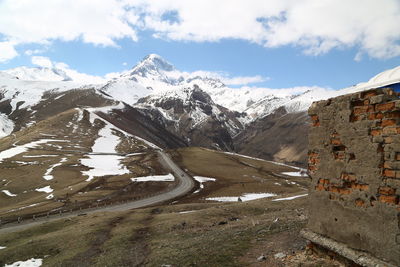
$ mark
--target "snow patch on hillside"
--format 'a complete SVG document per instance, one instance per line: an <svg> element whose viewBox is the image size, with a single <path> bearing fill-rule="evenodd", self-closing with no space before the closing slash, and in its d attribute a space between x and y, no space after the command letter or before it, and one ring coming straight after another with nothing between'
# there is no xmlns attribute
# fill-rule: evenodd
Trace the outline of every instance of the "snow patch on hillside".
<svg viewBox="0 0 400 267"><path fill-rule="evenodd" d="M196 181L200 183L200 188L194 192L193 192L194 194L199 192L204 188L204 184L203 183L209 182L213 182L217 180L214 178L199 176L193 176L193 177Z"/></svg>
<svg viewBox="0 0 400 267"><path fill-rule="evenodd" d="M8 190L2 190L3 193L10 197L14 197L18 195L16 194L11 193L9 190Z"/></svg>
<svg viewBox="0 0 400 267"><path fill-rule="evenodd" d="M62 163L66 161L68 159L66 158L62 158L60 162L53 165L48 168L44 176L42 177L46 180L51 180L55 177L54 176L50 174L53 172L54 168L55 168L62 165Z"/></svg>
<svg viewBox="0 0 400 267"><path fill-rule="evenodd" d="M7 135L11 134L14 128L14 122L8 118L8 116L2 113L0 113L0 138L7 136Z"/></svg>
<svg viewBox="0 0 400 267"><path fill-rule="evenodd" d="M240 196L220 197L214 197L206 198L206 200L216 201L221 202L235 202L242 201L244 202L258 199L271 197L276 196L276 194L270 193L246 193Z"/></svg>
<svg viewBox="0 0 400 267"><path fill-rule="evenodd" d="M116 148L120 141L119 137L113 134L111 125L107 123L99 132L99 136L96 140L92 148L92 154L88 155L88 158L80 159L81 164L86 166L91 169L87 171L82 171L82 174L89 177L85 181L90 181L96 177L99 177L107 175L122 175L130 172L120 161L125 158L114 154L117 154Z"/></svg>
<svg viewBox="0 0 400 267"><path fill-rule="evenodd" d="M131 181L134 182L143 182L154 181L158 182L163 181L174 181L175 178L174 177L172 174L169 174L165 175L156 175L140 177L131 178Z"/></svg>
<svg viewBox="0 0 400 267"><path fill-rule="evenodd" d="M292 200L298 198L307 196L309 194L301 194L303 195L298 195L290 197L280 198L274 199L271 201L277 201Z"/></svg>
<svg viewBox="0 0 400 267"><path fill-rule="evenodd" d="M4 267L38 267L42 266L42 262L43 260L39 258L39 259L32 258L25 261L18 261L8 265L7 263Z"/></svg>
<svg viewBox="0 0 400 267"><path fill-rule="evenodd" d="M65 142L65 140L46 139L42 139L40 140L34 141L26 144L17 146L0 152L0 162L1 162L5 159L7 159L13 157L17 155L25 152L42 144L45 144L49 142Z"/></svg>
<svg viewBox="0 0 400 267"><path fill-rule="evenodd" d="M53 192L53 190L49 185L41 188L34 189L36 190L34 191L40 192L49 193Z"/></svg>

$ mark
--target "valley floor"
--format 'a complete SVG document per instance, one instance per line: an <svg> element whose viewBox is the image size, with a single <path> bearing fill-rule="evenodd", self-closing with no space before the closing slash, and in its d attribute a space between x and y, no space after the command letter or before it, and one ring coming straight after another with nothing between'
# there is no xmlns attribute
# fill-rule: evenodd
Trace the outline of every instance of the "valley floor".
<svg viewBox="0 0 400 267"><path fill-rule="evenodd" d="M298 234L307 222L307 194L308 178L301 176L301 170L292 167L238 155L199 148L188 148L169 151L174 161L196 180L196 190L171 203L147 208L114 212L99 212L64 218L18 231L0 234L0 262L0 266L21 261L41 262L43 266L319 266L341 266L329 259L322 259L305 253L306 242Z"/></svg>

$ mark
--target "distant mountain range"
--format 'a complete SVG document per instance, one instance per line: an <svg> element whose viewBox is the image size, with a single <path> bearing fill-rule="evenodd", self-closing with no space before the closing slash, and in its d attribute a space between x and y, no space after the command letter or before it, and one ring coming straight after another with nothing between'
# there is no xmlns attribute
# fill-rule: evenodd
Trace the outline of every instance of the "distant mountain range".
<svg viewBox="0 0 400 267"><path fill-rule="evenodd" d="M200 146L229 151L233 151L272 160L301 165L305 164L307 146L308 118L305 113L312 102L366 89L400 79L400 67L379 74L366 83L335 91L316 87L305 88L299 87L300 94L288 94L274 95L273 91L261 88L230 88L214 77L208 77L202 73L191 73L179 71L171 64L158 55L152 54L147 56L133 68L118 75L110 80L94 79L90 76L67 69L53 68L36 68L20 67L0 72L0 137L5 136L70 109L116 105L122 102L124 107L112 115L104 113L102 115L115 123L125 122L125 127L143 129L135 134L164 147Z"/></svg>

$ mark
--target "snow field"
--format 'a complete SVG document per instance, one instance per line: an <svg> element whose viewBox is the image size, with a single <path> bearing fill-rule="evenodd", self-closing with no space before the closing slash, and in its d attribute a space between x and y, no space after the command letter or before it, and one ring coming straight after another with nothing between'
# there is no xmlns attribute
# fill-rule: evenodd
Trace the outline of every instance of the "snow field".
<svg viewBox="0 0 400 267"><path fill-rule="evenodd" d="M223 202L235 202L239 201L239 198L244 202L258 199L271 197L276 196L276 194L270 193L245 193L240 196L236 196L232 197L233 196L225 197L214 197L206 198L206 200L216 201Z"/></svg>
<svg viewBox="0 0 400 267"><path fill-rule="evenodd" d="M131 179L132 182L142 182L155 181L159 182L164 181L162 182L168 181L166 182L174 181L175 179L175 178L172 174L168 174L166 175L158 175L148 176L132 178Z"/></svg>

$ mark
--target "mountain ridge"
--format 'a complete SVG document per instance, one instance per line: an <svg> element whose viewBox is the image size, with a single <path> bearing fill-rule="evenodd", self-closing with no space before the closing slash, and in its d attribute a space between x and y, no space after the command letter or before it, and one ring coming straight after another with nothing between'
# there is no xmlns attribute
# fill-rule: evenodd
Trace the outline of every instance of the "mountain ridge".
<svg viewBox="0 0 400 267"><path fill-rule="evenodd" d="M254 88L230 88L220 80L203 73L191 73L179 71L170 63L157 54L150 54L131 69L103 83L91 84L79 82L68 76L67 72L55 71L50 68L29 68L23 67L7 71L0 71L0 137L7 135L71 108L88 107L99 107L115 103L123 103L129 108L119 112L119 116L127 123L145 123L146 132L143 136L153 140L160 140L159 144L167 147L186 146L199 146L263 157L270 160L285 161L301 165L305 158L305 138L298 138L299 133L306 135L309 124L305 112L312 102L362 90L378 83L383 85L386 79L400 79L400 67L378 74L365 83L335 91L317 87L300 87L275 95L272 89ZM175 140L169 143L161 134ZM38 81L44 77L50 77L51 81ZM288 118L298 121L291 123ZM261 134L269 139L260 138ZM35 80L23 80L27 77ZM163 128L167 131L154 130Z"/></svg>

